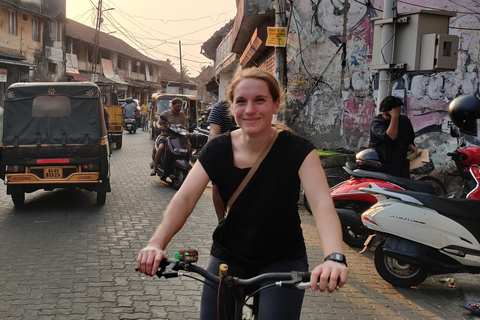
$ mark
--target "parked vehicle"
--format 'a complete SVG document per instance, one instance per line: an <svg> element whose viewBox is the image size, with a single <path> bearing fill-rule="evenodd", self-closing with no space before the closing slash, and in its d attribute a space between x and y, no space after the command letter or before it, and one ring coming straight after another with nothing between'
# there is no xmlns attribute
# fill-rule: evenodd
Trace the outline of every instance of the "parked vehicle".
<svg viewBox="0 0 480 320"><path fill-rule="evenodd" d="M361 219L361 214L377 201L375 197L359 190L362 187L368 187L370 183L375 183L383 188L420 191L436 195L442 195L445 191L441 187L438 191L430 182L397 177L381 172L381 164L377 153L372 149L367 149L360 152L356 155L356 163L351 162L347 162L343 168L350 175L350 179L342 182L336 185L331 188L331 195L342 225L342 234L344 242L353 247L361 248L367 238L372 232L363 225ZM305 196L304 201L306 209L311 213L308 201ZM437 182L441 185L441 181Z"/></svg>
<svg viewBox="0 0 480 320"><path fill-rule="evenodd" d="M376 233L367 240L365 250L380 242L375 251L374 262L377 271L382 278L393 285L404 287L409 287L417 285L423 282L429 274L460 273L480 273L480 198L480 192L478 182L480 182L480 167L476 166L470 167L470 172L477 182L477 188L469 194L468 199L457 199L445 198L418 192L382 189L374 184L369 188L362 188L362 191L374 194L378 202L362 214L362 220L365 226Z"/></svg>
<svg viewBox="0 0 480 320"><path fill-rule="evenodd" d="M105 109L108 114L107 123L108 138L110 143L115 143L118 150L122 147L123 139L123 125L124 121L123 110L123 106L119 103L118 98L117 89L116 85L101 83L96 83L100 89L102 98L103 105Z"/></svg>
<svg viewBox="0 0 480 320"><path fill-rule="evenodd" d="M99 87L93 83L49 83L15 83L6 90L4 108L4 123L0 157L0 178L5 181L7 194L10 194L15 205L20 206L24 204L26 194L40 189L49 190L60 188L78 188L97 192L97 204L104 204L106 200L106 193L111 191L109 165L110 156L105 116L101 101Z"/></svg>
<svg viewBox="0 0 480 320"><path fill-rule="evenodd" d="M124 126L127 131L131 134L136 133L137 127L137 122L135 118L133 117L126 117L124 121Z"/></svg>
<svg viewBox="0 0 480 320"><path fill-rule="evenodd" d="M445 198L417 192L382 189L374 184L369 187L360 190L375 195L378 202L362 214L362 220L365 226L375 232L366 242L365 251L380 242L375 251L375 267L382 278L394 285L406 287L417 285L424 281L428 274L459 273L480 273L480 168L478 163L480 159L479 147L468 147L449 154L456 162L458 170L464 181L463 192L466 198L455 199ZM453 123L464 133L477 136L477 120L480 116L480 101L473 93L455 98L449 106L449 116Z"/></svg>
<svg viewBox="0 0 480 320"><path fill-rule="evenodd" d="M368 187L370 183L374 183L383 188L417 191L434 195L463 198L476 187L476 181L468 171L471 166L480 165L480 147L476 146L466 147L464 139L459 139L458 127L452 126L451 131L451 137L457 137L457 150L447 154L454 162L462 180L462 187L453 194L446 195L446 190L440 180L430 176L422 177L420 181L396 177L381 172L371 171L379 168L380 164L375 165L379 160L372 150L365 150L357 154L356 164L349 162L342 168L352 176L347 180L331 188L331 195L337 212L341 221L343 241L353 247L361 248L368 237L373 231L366 229L361 220L362 213L378 201L374 196L359 190L363 187ZM310 212L308 199L304 198L305 207Z"/></svg>
<svg viewBox="0 0 480 320"><path fill-rule="evenodd" d="M191 168L190 162L191 152L189 144L189 131L182 125L168 123L168 118L161 114L161 119L167 122L164 126L170 136L166 139L165 148L162 154L156 170L156 172L162 181L168 182L166 178L170 178L170 183L175 190L178 190L183 183L187 175ZM155 146L152 155L152 159L154 159L157 148L157 141L155 141ZM159 135L156 139L160 139Z"/></svg>

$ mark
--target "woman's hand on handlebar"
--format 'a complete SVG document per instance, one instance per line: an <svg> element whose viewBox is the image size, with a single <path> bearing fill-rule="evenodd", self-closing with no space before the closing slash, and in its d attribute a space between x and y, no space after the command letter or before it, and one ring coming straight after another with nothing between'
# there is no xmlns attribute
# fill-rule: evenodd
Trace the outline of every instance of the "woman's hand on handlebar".
<svg viewBox="0 0 480 320"><path fill-rule="evenodd" d="M147 246L140 251L137 258L137 265L138 271L145 274L149 276L154 276L158 269L162 260L166 258L166 254L162 249L151 246Z"/></svg>
<svg viewBox="0 0 480 320"><path fill-rule="evenodd" d="M348 270L345 264L337 262L331 261L327 261L322 264L315 267L311 273L310 283L312 291L321 290L319 291L323 292L327 290L331 294L337 287L343 287L346 283L348 274Z"/></svg>

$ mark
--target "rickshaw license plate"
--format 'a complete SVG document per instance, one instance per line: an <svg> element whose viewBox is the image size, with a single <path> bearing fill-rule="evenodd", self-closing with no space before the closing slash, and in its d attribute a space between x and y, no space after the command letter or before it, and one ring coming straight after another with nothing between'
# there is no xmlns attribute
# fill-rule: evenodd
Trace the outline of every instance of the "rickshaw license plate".
<svg viewBox="0 0 480 320"><path fill-rule="evenodd" d="M44 170L44 174L45 178L50 178L57 179L62 178L62 168L60 167L52 167L48 168L45 168Z"/></svg>

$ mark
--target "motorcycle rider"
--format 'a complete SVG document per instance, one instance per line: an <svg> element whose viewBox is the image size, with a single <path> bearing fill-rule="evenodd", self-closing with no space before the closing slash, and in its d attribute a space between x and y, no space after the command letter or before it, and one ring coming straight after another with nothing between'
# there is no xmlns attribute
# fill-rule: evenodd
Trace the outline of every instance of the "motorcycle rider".
<svg viewBox="0 0 480 320"><path fill-rule="evenodd" d="M136 116L136 112L137 106L133 99L133 98L129 97L131 98L126 98L126 105L125 105L123 110L125 119L132 118L134 118L137 122Z"/></svg>
<svg viewBox="0 0 480 320"><path fill-rule="evenodd" d="M188 123L185 114L181 111L183 102L182 98L174 98L171 102L172 108L161 113L163 115L167 117L168 123L173 124L181 124L188 128ZM169 135L166 131L164 125L167 123L159 117L159 118L155 125L157 130L162 131L158 139L157 137L156 144L157 150L155 153L153 165L150 176L156 176L156 169L159 162L162 154L165 148L165 143Z"/></svg>
<svg viewBox="0 0 480 320"><path fill-rule="evenodd" d="M392 96L388 96L380 103L380 114L374 117L371 123L370 130L370 135L369 148L373 148L379 154L384 170L388 174L406 178L410 178L409 167L409 162L407 159L407 152L410 151L414 153L418 150L414 143L415 134L411 123L407 116L400 114L403 101L398 97Z"/></svg>

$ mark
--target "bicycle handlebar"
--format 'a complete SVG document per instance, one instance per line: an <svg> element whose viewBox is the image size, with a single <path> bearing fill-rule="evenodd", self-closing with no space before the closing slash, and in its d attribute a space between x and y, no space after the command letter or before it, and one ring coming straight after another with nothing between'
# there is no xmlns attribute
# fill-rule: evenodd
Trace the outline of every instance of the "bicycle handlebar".
<svg viewBox="0 0 480 320"><path fill-rule="evenodd" d="M292 287L296 287L300 289L305 289L310 287L310 272L303 272L294 271L290 272L275 272L262 274L248 279L241 279L237 277L229 276L225 277L222 281L229 284L246 288L255 286L266 281L276 281L276 286ZM161 263L159 269L156 274L159 278L163 277L168 278L183 276L182 271L191 272L198 274L204 278L217 284L220 282L221 278L205 269L194 264L180 261L172 261L164 259ZM174 271L166 271L167 266L173 265L172 270Z"/></svg>

